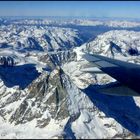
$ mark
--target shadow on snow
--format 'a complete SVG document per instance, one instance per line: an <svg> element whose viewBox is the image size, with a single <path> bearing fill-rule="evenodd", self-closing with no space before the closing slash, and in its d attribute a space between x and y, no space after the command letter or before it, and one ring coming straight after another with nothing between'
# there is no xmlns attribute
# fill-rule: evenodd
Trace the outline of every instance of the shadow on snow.
<svg viewBox="0 0 140 140"><path fill-rule="evenodd" d="M111 117L113 118L125 128L137 135L140 135L140 109L136 104L133 98L134 97L128 96L116 96L103 94L99 93L95 90L94 85L90 85L90 86L83 90L82 90L91 100L94 104L94 105L98 107L100 111L104 112L107 117Z"/></svg>
<svg viewBox="0 0 140 140"><path fill-rule="evenodd" d="M5 66L0 66L0 76L2 80L7 87L19 86L20 89L24 89L35 79L40 75L36 69L34 64L23 64L25 65L21 65L10 67L11 66L3 67Z"/></svg>

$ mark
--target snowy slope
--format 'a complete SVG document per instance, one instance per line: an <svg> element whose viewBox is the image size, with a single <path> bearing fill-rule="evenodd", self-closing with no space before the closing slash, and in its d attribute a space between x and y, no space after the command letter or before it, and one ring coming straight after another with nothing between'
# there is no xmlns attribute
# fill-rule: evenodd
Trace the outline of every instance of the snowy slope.
<svg viewBox="0 0 140 140"><path fill-rule="evenodd" d="M113 138L111 137L118 138L134 138L133 134L120 125L116 120L111 117L106 117L105 112L98 109L95 104L92 100L100 103L100 99L96 92L90 94L86 91L83 91L79 89L71 82L70 78L63 73L61 69L57 68L49 74L51 75L46 77L47 73L44 73L41 75L27 88L26 93L22 94L18 94L20 98L14 98L14 96L11 96L11 99L16 99L9 103L8 104L8 100L3 98L3 102L1 108L3 111L3 116L4 120L1 119L2 123L2 129L0 130L1 138L8 138L6 137L15 138L39 138L41 134L41 138L76 138ZM101 104L107 104L106 109L109 108L107 101L109 101L111 97L109 96L106 97L102 96L107 99ZM110 108L115 110L116 105ZM28 132L29 128L33 131ZM96 96L91 98L91 94L92 95ZM130 124L129 120L127 124ZM13 124L9 124L10 121ZM34 128L36 128L32 130L31 128ZM8 127L8 130L5 128ZM13 125L16 124L16 126ZM32 134L35 133L35 135Z"/></svg>
<svg viewBox="0 0 140 140"><path fill-rule="evenodd" d="M17 25L30 25L28 26L33 25L57 25L55 26L59 25L63 25L61 26L68 25L73 25L90 26L103 26L114 27L131 28L136 27L140 27L140 22L138 21L130 21L123 19L125 20L121 20L115 19L117 20L107 19L104 20L100 19L93 19L95 18L90 19L82 18L84 19L73 18L69 19L61 18L55 19L45 18L47 19L43 18L45 19L21 19L15 20L2 19L2 23L12 24Z"/></svg>
<svg viewBox="0 0 140 140"><path fill-rule="evenodd" d="M140 43L140 32L131 31L123 30L113 30L100 35L94 40L93 40L88 43L83 44L82 46L83 50L84 50L91 53L95 53L110 57L113 57L117 59L122 59L125 61L129 61L133 60L137 61L133 63L139 63L139 59Z"/></svg>
<svg viewBox="0 0 140 140"><path fill-rule="evenodd" d="M82 72L81 69L89 63L81 57L87 52L90 53L95 53L124 60L125 61L131 61L134 63L139 63L139 56L140 44L139 32L122 30L110 31L98 36L96 39L84 44L80 47L76 47L83 43L83 41L77 30L66 28L39 26L31 26L22 25L20 26L11 24L7 26L0 26L1 38L0 56L11 56L17 64L13 67L5 67L0 65L0 138L48 138L96 138L139 138L140 134L140 123L139 119L140 111L140 97L119 97L97 93L94 88L95 84L103 85L116 80L105 74L91 74ZM90 20L89 22L83 20L73 22L79 24L92 24ZM34 24L34 20L26 21L22 20L26 23ZM2 45L4 41L7 45ZM35 45L37 41L39 45Z"/></svg>
<svg viewBox="0 0 140 140"><path fill-rule="evenodd" d="M112 58L134 63L140 64L140 59L139 55L140 47L140 32L129 31L125 30L114 30L105 33L98 36L93 40L92 40L89 42L85 43L81 46L73 49L73 50L77 55L77 61L69 63L64 65L64 70L73 80L78 87L83 88L84 88L91 84L104 84L115 81L116 80L112 78L106 74L95 74L85 73L80 70L85 67L87 65L92 65L83 59L83 55L86 53L93 53L98 54Z"/></svg>
<svg viewBox="0 0 140 140"><path fill-rule="evenodd" d="M30 50L43 51L43 50L48 51L58 50L60 49L64 50L78 46L82 44L83 42L82 38L81 38L79 33L77 30L68 28L62 28L43 26L39 26L41 27L35 26L27 26L9 25L7 26L3 25L1 26L0 27L0 48L11 48L11 47L21 51L25 50L30 51Z"/></svg>

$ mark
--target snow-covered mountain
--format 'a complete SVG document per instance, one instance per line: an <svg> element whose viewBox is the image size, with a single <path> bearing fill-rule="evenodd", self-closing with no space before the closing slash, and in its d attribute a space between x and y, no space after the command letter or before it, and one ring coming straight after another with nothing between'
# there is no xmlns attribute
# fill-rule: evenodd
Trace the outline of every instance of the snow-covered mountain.
<svg viewBox="0 0 140 140"><path fill-rule="evenodd" d="M140 32L131 31L123 30L113 30L100 35L94 40L91 41L82 45L83 50L90 52L95 53L106 56L111 57L113 57L121 60L123 56L124 61L126 60L124 59L137 58L136 60L139 61L139 57L140 45Z"/></svg>
<svg viewBox="0 0 140 140"><path fill-rule="evenodd" d="M118 107L121 107L122 111L126 110L125 106L116 106L115 103L126 100L125 96L117 100L115 97L100 95L95 92L92 88L85 90L80 90L63 71L61 68L57 67L50 73L44 72L26 88L25 92L15 88L13 88L12 91L10 89L1 94L1 100L0 104L1 114L1 128L0 132L1 134L1 138L50 138L135 138L135 136L129 131L123 127L115 120L123 121L123 113L116 115ZM131 112L133 115L134 111L129 111L129 114L127 122L126 127L131 123L135 123L135 119L133 122L131 119ZM114 106L111 107L108 103L110 100L114 100ZM127 98L128 105L131 99ZM105 108L99 107L103 105L107 107ZM110 117L106 117L107 113ZM115 115L118 118L114 118ZM132 116L135 117L137 118L137 116Z"/></svg>
<svg viewBox="0 0 140 140"><path fill-rule="evenodd" d="M82 56L86 53L100 54L101 55L106 56L110 58L114 58L120 60L133 63L140 64L140 60L139 56L140 48L139 43L140 45L140 36L139 38L140 32L131 31L123 30L114 30L105 33L98 36L94 39L89 42L85 43L81 46L77 48L74 48L74 52L78 53L77 54L77 61L68 63L64 65L64 68L67 74L70 75L73 80L74 83L80 88L84 88L93 83L96 84L103 84L111 82L116 81L115 79L106 74L96 74L84 73L80 71L86 65L90 65L92 64L88 64L88 62L84 60Z"/></svg>
<svg viewBox="0 0 140 140"><path fill-rule="evenodd" d="M86 53L95 53L118 59L122 59L125 61L131 61L134 63L139 63L140 39L140 32L121 30L110 31L98 36L93 40L85 42L79 31L74 29L59 27L17 25L9 23L11 25L0 25L0 40L1 44L0 49L0 56L9 56L13 58L15 64L13 67L0 65L0 138L80 138L139 138L140 134L140 123L139 119L140 111L140 97L118 97L99 93L94 89L94 85L100 85L100 86L116 80L105 74L100 75L96 74L85 73L80 70L89 63L81 57Z"/></svg>
<svg viewBox="0 0 140 140"><path fill-rule="evenodd" d="M0 26L0 48L6 48L13 47L13 48L21 51L24 50L29 50L27 51L33 50L37 50L42 51L47 50L45 51L64 50L69 49L74 47L79 46L83 43L83 40L80 34L77 30L68 28L46 27L48 26L39 27L37 26L23 26L13 25L9 25L7 26L4 25Z"/></svg>
<svg viewBox="0 0 140 140"><path fill-rule="evenodd" d="M89 19L87 18L83 19L85 18L79 19L81 18L76 19L78 18L69 18L65 19L65 18L60 17L58 18L45 18L39 19L41 18L35 19L32 18L28 19L1 19L2 22L0 22L6 24L23 25L58 25L56 26L61 25L73 25L90 26L101 26L116 27L127 28L140 27L140 21L136 21L132 20L129 21L124 19L120 20L104 19L103 21L102 19L90 18Z"/></svg>

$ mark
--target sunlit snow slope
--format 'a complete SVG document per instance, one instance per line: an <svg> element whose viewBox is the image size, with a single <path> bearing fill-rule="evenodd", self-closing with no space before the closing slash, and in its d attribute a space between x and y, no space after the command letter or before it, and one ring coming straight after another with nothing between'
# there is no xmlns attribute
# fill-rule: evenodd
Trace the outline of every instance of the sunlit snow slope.
<svg viewBox="0 0 140 140"><path fill-rule="evenodd" d="M121 30L113 30L100 35L88 42L85 42L79 31L75 29L60 27L50 27L42 25L37 25L38 21L32 20L23 20L19 21L15 20L13 23L6 26L2 24L0 27L0 56L8 57L9 56L14 59L14 67L0 65L0 138L12 138L10 139L21 138L23 139L28 138L75 138L79 139L90 138L139 138L140 134L140 123L139 119L140 113L140 97L129 97L105 95L97 92L94 88L95 84L101 86L116 80L105 74L97 74L85 73L80 70L89 63L83 59L83 54L88 53L94 53L139 64L139 54L140 32ZM80 24L84 25L93 24L93 21L74 21L69 24ZM114 22L113 24L121 26L122 23ZM43 21L50 25L51 21ZM102 23L97 21L93 25ZM126 23L130 25L127 21Z"/></svg>

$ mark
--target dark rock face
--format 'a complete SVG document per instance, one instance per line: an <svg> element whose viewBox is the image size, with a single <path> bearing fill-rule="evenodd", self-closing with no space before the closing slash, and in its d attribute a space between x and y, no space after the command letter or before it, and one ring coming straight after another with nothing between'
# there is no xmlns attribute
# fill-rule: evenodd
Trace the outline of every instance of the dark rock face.
<svg viewBox="0 0 140 140"><path fill-rule="evenodd" d="M39 43L35 38L29 37L28 36L25 46L25 50L29 50L27 51L34 50L43 51L43 49Z"/></svg>
<svg viewBox="0 0 140 140"><path fill-rule="evenodd" d="M45 62L50 69L50 71L44 71L35 79L28 85L24 91L26 91L26 95L22 95L23 93L18 88L15 93L14 91L12 94L0 107L0 113L3 118L10 113L9 121L10 123L14 123L16 125L26 123L31 121L35 119L36 121L36 126L42 128L49 124L51 120L51 119L63 121L62 120L70 116L69 113L67 105L68 95L67 90L64 85L65 84L64 80L65 76L66 76L62 70L58 65L62 65L66 61L72 61L77 56L73 54L75 53L66 52L62 52L58 54L54 54L56 57L59 63L55 64L53 63L55 62L54 58L50 55L46 54L46 55L39 57L40 61ZM13 112L13 110L9 111L9 112L4 109L5 108L7 104L12 104L17 102L19 102ZM63 62L62 59L59 58L61 57L65 58ZM29 70L27 70L29 73L30 68ZM6 96L8 95L4 95L2 96Z"/></svg>
<svg viewBox="0 0 140 140"><path fill-rule="evenodd" d="M45 73L39 76L39 78L34 81L28 88L28 94L25 99L22 103L17 109L10 119L10 122L14 122L16 124L25 123L32 120L36 118L37 120L37 126L42 128L43 127L44 127L49 123L51 119L61 120L66 118L70 115L69 114L67 107L67 99L68 95L67 92L63 86L64 83L63 82L61 78L61 77L64 73L63 74L58 66L56 69L55 69L49 74L48 75ZM46 116L43 115L46 114Z"/></svg>
<svg viewBox="0 0 140 140"><path fill-rule="evenodd" d="M49 53L40 57L39 60L40 61L42 61L43 62L48 64L46 65L52 69L54 69L56 65L57 66L58 65L59 66L64 65L62 64L67 63L72 61L76 61L76 58L77 56L75 52L72 51L74 50L69 50L65 51L59 51L55 53Z"/></svg>
<svg viewBox="0 0 140 140"><path fill-rule="evenodd" d="M9 56L0 56L0 65L2 65L6 67L7 66L13 66L14 64L14 58L13 58Z"/></svg>
<svg viewBox="0 0 140 140"><path fill-rule="evenodd" d="M113 50L115 49L117 52L122 53L121 48L117 45L111 41L110 43L110 47L111 53L114 57L114 53Z"/></svg>
<svg viewBox="0 0 140 140"><path fill-rule="evenodd" d="M45 55L43 55L39 57L39 61L46 63L47 65L50 69L54 69L56 65L53 63L49 55L47 54Z"/></svg>
<svg viewBox="0 0 140 140"><path fill-rule="evenodd" d="M128 53L130 55L135 56L139 55L139 53L137 48L129 48Z"/></svg>

